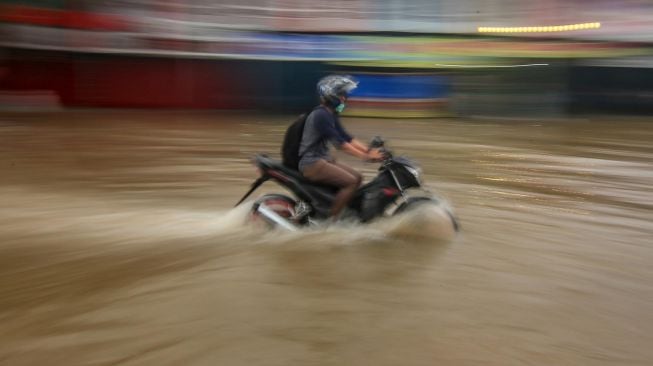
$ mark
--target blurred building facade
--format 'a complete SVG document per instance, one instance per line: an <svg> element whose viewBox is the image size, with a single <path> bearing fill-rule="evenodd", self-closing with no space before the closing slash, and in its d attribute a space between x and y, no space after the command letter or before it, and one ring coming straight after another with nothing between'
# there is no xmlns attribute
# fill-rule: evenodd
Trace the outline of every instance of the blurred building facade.
<svg viewBox="0 0 653 366"><path fill-rule="evenodd" d="M532 116L562 116L577 112L619 112L650 113L652 50L649 43L653 37L653 4L642 0L613 1L555 0L536 2L505 0L436 1L432 0L338 0L319 4L304 0L164 0L6 0L0 3L0 37L2 70L0 74L0 103L11 104L26 100L54 100L68 107L218 108L296 111L314 104L314 81L330 71L356 74L366 84L353 99L351 114L358 115L410 117L447 115ZM480 28L493 30L479 34Z"/></svg>

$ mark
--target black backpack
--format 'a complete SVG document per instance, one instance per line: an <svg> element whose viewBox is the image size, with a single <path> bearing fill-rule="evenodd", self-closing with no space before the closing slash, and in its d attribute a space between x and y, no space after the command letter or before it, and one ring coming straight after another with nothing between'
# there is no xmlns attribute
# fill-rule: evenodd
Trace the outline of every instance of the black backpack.
<svg viewBox="0 0 653 366"><path fill-rule="evenodd" d="M307 118L312 111L311 112L305 113L299 116L288 128L285 134L281 151L283 165L288 168L295 170L298 170L299 161L300 159L299 152L305 124Z"/></svg>

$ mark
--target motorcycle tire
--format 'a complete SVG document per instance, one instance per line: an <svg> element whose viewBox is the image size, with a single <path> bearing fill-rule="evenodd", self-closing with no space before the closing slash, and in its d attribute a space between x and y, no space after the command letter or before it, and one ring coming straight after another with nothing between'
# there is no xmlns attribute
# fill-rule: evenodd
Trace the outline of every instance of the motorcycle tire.
<svg viewBox="0 0 653 366"><path fill-rule="evenodd" d="M250 220L257 223L262 222L269 228L274 228L280 225L263 216L258 210L259 206L263 204L266 206L276 214L282 218L288 220L289 223L294 224L291 220L295 213L296 201L288 196L280 194L266 194L257 199L252 206L250 214Z"/></svg>
<svg viewBox="0 0 653 366"><path fill-rule="evenodd" d="M425 197L421 196L419 197L410 197L396 209L392 215L395 216L413 210L422 205L429 204L439 205L440 201L435 198L431 197ZM453 227L456 232L459 232L460 228L458 221L452 213L447 209L444 210L451 220Z"/></svg>

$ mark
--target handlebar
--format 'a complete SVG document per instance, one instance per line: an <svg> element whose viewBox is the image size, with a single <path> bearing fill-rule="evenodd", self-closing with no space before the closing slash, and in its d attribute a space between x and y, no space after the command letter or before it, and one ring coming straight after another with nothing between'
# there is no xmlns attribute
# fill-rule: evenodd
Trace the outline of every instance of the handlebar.
<svg viewBox="0 0 653 366"><path fill-rule="evenodd" d="M387 161L392 159L392 155L391 151L386 148L385 147L385 140L380 136L376 136L370 141L369 145L369 149L378 149L380 153L384 154L383 155L383 160L382 158L381 162L387 162Z"/></svg>

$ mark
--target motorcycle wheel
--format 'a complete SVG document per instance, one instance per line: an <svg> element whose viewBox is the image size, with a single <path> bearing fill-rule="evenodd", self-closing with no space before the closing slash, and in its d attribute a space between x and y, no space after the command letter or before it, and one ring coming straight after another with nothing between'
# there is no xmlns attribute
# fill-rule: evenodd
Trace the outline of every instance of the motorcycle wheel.
<svg viewBox="0 0 653 366"><path fill-rule="evenodd" d="M267 218L258 211L259 205L264 205L269 209L282 218L287 220L290 224L296 224L290 219L294 216L295 212L296 201L287 196L279 194L267 194L262 196L255 201L250 212L250 220L258 225L259 223L268 228L274 228L280 225Z"/></svg>
<svg viewBox="0 0 653 366"><path fill-rule="evenodd" d="M395 216L415 209L423 205L430 204L439 205L440 202L435 198L431 197L425 197L410 197L396 209L392 215ZM454 229L457 232L459 232L460 228L458 221L452 213L448 209L444 209L447 215L450 219Z"/></svg>

